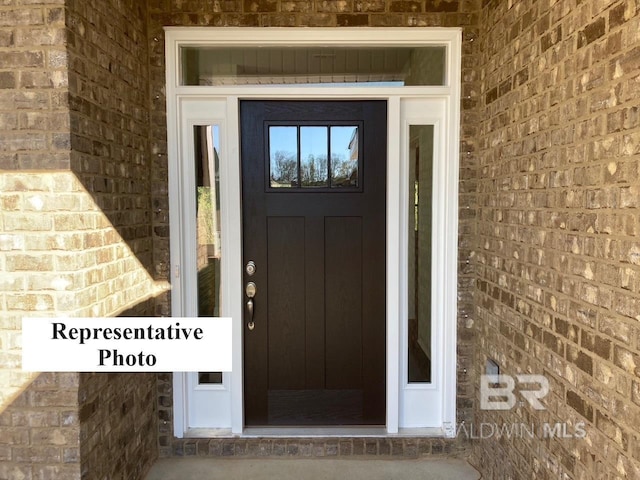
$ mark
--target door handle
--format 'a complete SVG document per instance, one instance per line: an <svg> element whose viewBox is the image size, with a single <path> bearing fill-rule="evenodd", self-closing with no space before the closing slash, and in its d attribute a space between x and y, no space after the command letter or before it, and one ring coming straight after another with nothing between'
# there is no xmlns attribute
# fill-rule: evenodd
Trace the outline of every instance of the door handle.
<svg viewBox="0 0 640 480"><path fill-rule="evenodd" d="M249 318L248 327L250 331L254 330L255 326L254 319L254 298L257 290L256 286L254 282L248 282L245 288L245 293L249 299L246 304L247 309Z"/></svg>
<svg viewBox="0 0 640 480"><path fill-rule="evenodd" d="M250 298L247 302L246 304L249 315L249 318L248 327L251 332L255 327L254 318L254 302L252 298Z"/></svg>

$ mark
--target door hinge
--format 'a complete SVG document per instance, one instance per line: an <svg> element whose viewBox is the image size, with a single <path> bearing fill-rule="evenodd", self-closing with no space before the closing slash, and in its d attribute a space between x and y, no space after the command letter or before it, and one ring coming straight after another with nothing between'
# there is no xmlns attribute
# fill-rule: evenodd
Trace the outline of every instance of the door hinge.
<svg viewBox="0 0 640 480"><path fill-rule="evenodd" d="M175 278L180 278L180 265L176 265L174 269L174 272Z"/></svg>

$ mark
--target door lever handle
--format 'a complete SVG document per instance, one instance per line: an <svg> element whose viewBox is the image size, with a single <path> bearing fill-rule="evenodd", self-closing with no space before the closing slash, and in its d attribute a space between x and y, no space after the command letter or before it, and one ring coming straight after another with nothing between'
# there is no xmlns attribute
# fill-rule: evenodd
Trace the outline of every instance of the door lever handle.
<svg viewBox="0 0 640 480"><path fill-rule="evenodd" d="M247 302L246 304L249 316L249 317L248 327L251 332L255 327L254 318L254 303L253 298L250 298Z"/></svg>
<svg viewBox="0 0 640 480"><path fill-rule="evenodd" d="M245 288L245 293L249 299L246 304L247 309L249 316L248 327L251 332L255 328L254 317L254 302L253 300L257 291L256 286L254 282L248 282Z"/></svg>

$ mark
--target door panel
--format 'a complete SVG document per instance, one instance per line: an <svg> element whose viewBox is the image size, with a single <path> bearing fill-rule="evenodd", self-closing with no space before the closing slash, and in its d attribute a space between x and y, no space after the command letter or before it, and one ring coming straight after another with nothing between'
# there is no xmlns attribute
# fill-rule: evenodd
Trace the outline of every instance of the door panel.
<svg viewBox="0 0 640 480"><path fill-rule="evenodd" d="M327 217L325 221L325 259L326 351L332 353L326 359L326 389L345 389L362 386L362 280L362 220L358 217Z"/></svg>
<svg viewBox="0 0 640 480"><path fill-rule="evenodd" d="M269 292L268 305L269 387L275 389L303 389L305 385L305 351L306 347L305 328L305 286L299 281L305 277L305 222L303 217L269 217L267 223L268 282Z"/></svg>
<svg viewBox="0 0 640 480"><path fill-rule="evenodd" d="M386 101L242 101L240 105L243 185L243 251L245 264L254 260L257 269L253 275L245 274L245 282L254 281L258 289L254 298L253 329L248 328L250 313L246 308L244 333L245 423L249 425L318 425L385 424L385 304L386 126Z"/></svg>

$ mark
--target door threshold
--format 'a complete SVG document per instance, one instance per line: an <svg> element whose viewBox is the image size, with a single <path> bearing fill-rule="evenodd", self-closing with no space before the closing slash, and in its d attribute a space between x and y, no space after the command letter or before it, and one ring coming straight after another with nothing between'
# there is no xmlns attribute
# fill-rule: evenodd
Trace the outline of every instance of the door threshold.
<svg viewBox="0 0 640 480"><path fill-rule="evenodd" d="M444 438L445 434L442 428L401 428L397 433L389 434L384 426L355 426L351 427L249 427L244 429L242 433L235 434L229 429L192 428L185 432L184 438L303 438L364 438L373 437L378 438L382 437L397 438L413 437L430 438Z"/></svg>
<svg viewBox="0 0 640 480"><path fill-rule="evenodd" d="M249 438L262 437L283 437L287 438L304 437L312 438L319 437L327 438L328 437L378 437L387 435L385 426L352 426L348 427L253 427L245 428L242 435Z"/></svg>

